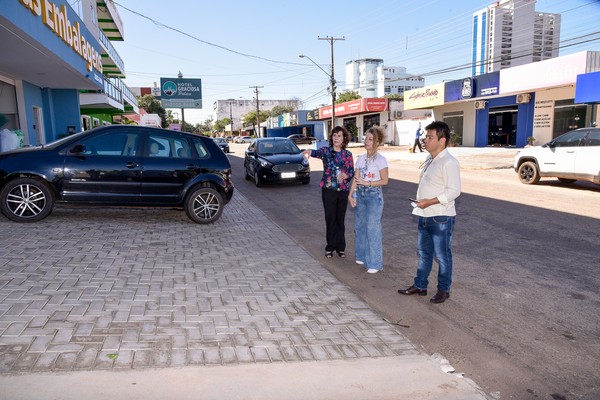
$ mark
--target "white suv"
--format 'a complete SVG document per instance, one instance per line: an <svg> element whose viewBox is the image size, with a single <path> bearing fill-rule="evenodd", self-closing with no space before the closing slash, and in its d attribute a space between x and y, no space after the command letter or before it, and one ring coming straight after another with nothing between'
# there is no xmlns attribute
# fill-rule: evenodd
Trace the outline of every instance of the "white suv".
<svg viewBox="0 0 600 400"><path fill-rule="evenodd" d="M564 134L543 145L525 148L515 155L514 168L518 175L521 182L525 184L535 184L543 177L557 177L562 183L568 183L578 180L585 180L600 184L600 128L582 128Z"/></svg>

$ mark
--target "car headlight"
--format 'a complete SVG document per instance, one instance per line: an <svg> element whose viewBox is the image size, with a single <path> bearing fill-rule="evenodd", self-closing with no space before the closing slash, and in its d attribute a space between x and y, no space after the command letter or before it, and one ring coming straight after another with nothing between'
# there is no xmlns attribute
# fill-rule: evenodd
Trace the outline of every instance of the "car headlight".
<svg viewBox="0 0 600 400"><path fill-rule="evenodd" d="M307 158L303 157L302 164L302 165L306 167L307 166L309 166L309 160Z"/></svg>
<svg viewBox="0 0 600 400"><path fill-rule="evenodd" d="M270 168L274 165L273 164L265 160L261 159L260 162L261 166L264 168Z"/></svg>

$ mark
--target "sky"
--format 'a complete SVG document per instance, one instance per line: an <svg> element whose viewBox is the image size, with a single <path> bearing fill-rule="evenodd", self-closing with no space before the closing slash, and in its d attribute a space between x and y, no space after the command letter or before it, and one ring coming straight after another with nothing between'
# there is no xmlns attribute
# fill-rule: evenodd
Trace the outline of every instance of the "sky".
<svg viewBox="0 0 600 400"><path fill-rule="evenodd" d="M126 84L131 87L160 85L160 77L176 78L180 70L184 78L202 79L203 109L185 109L185 121L192 124L201 123L212 117L214 101L230 99L255 99L255 86L259 86L259 100L300 99L302 109L312 109L331 102L328 91L331 62L331 41L318 38L337 38L333 43L335 74L338 93L345 89L345 63L362 58L383 58L385 66L406 67L408 73L425 76L425 86L469 76L472 48L472 14L491 4L491 0L387 0L375 2L306 0L302 2L279 0L248 1L244 0L203 1L199 0L113 0L124 25L124 42L112 42L125 64ZM537 0L536 11L561 14L561 56L587 50L600 51L600 0ZM306 58L298 58L301 53L311 58L322 70ZM436 72L448 69L456 71L443 73Z"/></svg>

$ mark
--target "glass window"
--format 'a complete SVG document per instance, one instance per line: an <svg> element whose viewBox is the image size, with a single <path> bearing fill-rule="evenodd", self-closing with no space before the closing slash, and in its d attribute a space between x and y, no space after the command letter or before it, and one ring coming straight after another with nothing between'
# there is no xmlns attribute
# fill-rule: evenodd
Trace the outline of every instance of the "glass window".
<svg viewBox="0 0 600 400"><path fill-rule="evenodd" d="M199 158L208 158L209 155L207 150L201 139L194 138L193 141L194 146L199 156Z"/></svg>
<svg viewBox="0 0 600 400"><path fill-rule="evenodd" d="M137 141L136 140L138 135L130 132L112 132L95 135L84 139L79 143L85 146L85 151L81 154L96 155L119 156L132 155L136 154Z"/></svg>
<svg viewBox="0 0 600 400"><path fill-rule="evenodd" d="M182 137L162 135L150 134L148 137L147 153L149 157L178 158L191 158L191 148L186 138Z"/></svg>
<svg viewBox="0 0 600 400"><path fill-rule="evenodd" d="M586 130L577 130L579 131L574 131L563 135L555 139L551 143L556 147L571 147L580 146L584 144L584 139L588 131Z"/></svg>
<svg viewBox="0 0 600 400"><path fill-rule="evenodd" d="M600 146L600 131L591 131L588 137L588 139L586 145L587 146Z"/></svg>

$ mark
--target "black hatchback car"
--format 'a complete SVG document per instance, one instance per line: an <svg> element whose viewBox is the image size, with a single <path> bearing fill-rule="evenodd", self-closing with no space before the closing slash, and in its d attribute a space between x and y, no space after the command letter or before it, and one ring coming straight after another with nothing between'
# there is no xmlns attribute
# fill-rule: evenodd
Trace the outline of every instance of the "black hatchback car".
<svg viewBox="0 0 600 400"><path fill-rule="evenodd" d="M162 206L183 208L190 219L198 223L212 223L220 217L224 207L232 197L234 188L231 179L231 166L227 157L211 139L207 137L162 129L128 125L111 125L72 135L49 144L35 147L27 147L0 154L0 210L8 218L17 222L35 222L47 217L51 212L55 202L67 203L128 206Z"/></svg>
<svg viewBox="0 0 600 400"><path fill-rule="evenodd" d="M291 140L287 138L274 137L272 138L261 138L253 140L246 151L244 160L245 176L247 180L253 179L257 187L261 186L265 183L277 183L300 182L307 185L310 181L310 170L309 163L295 143Z"/></svg>

